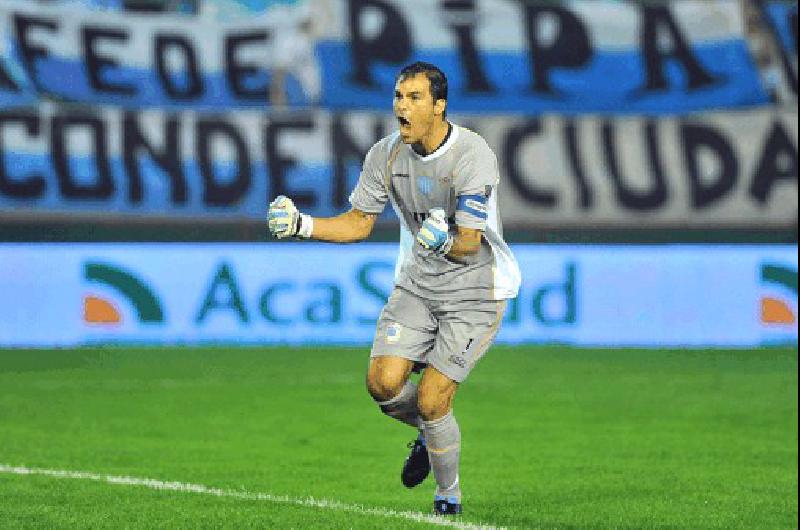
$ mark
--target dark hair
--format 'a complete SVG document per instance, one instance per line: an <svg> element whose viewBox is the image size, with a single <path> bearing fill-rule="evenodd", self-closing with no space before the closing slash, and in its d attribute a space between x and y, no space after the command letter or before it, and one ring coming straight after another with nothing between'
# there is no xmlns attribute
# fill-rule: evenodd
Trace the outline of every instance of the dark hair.
<svg viewBox="0 0 800 530"><path fill-rule="evenodd" d="M430 91L434 102L440 99L447 100L448 96L448 83L445 74L436 66L430 63L419 61L403 67L398 76L398 80L415 76L419 74L424 74L430 82Z"/></svg>

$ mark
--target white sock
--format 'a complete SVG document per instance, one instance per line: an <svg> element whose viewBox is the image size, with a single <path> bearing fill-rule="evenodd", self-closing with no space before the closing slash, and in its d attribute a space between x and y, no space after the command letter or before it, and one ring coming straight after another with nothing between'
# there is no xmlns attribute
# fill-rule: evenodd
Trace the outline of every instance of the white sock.
<svg viewBox="0 0 800 530"><path fill-rule="evenodd" d="M398 395L391 399L383 402L377 402L382 412L391 417L418 429L422 428L422 418L420 417L417 405L417 385L411 381L407 381Z"/></svg>
<svg viewBox="0 0 800 530"><path fill-rule="evenodd" d="M459 427L451 410L447 415L436 420L423 422L423 430L431 465L437 484L436 495L455 496L460 503L461 493L459 481L459 467L461 436Z"/></svg>

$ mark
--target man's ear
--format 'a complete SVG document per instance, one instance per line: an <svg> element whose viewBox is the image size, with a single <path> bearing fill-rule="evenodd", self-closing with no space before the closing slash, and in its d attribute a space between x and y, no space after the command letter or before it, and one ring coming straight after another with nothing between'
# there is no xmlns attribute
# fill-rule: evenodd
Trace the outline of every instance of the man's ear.
<svg viewBox="0 0 800 530"><path fill-rule="evenodd" d="M435 102L434 107L434 113L436 116L440 116L444 114L447 105L447 101L443 99L439 99Z"/></svg>

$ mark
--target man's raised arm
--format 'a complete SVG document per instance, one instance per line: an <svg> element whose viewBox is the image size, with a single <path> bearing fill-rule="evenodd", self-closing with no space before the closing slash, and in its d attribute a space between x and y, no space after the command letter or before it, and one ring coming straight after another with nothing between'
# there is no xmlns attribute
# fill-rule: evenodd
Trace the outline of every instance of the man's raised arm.
<svg viewBox="0 0 800 530"><path fill-rule="evenodd" d="M377 214L371 214L355 209L331 218L313 218L309 215L300 213L289 198L284 196L279 196L270 205L268 215L268 224L270 233L279 239L296 236L301 238L332 242L345 243L361 241L367 238L373 229Z"/></svg>
<svg viewBox="0 0 800 530"><path fill-rule="evenodd" d="M476 255L480 251L482 239L482 230L458 226L457 229L458 231L454 238L453 244L447 255L457 261L461 261L470 256Z"/></svg>
<svg viewBox="0 0 800 530"><path fill-rule="evenodd" d="M424 222L417 235L417 241L424 247L440 255L449 257L457 261L461 261L478 253L480 249L482 230L458 226L456 235L452 236L449 232L449 228L445 212L439 208L431 209L429 216Z"/></svg>
<svg viewBox="0 0 800 530"><path fill-rule="evenodd" d="M318 218L314 219L312 238L317 240L344 243L361 241L367 238L370 234L374 226L377 215L368 213L355 209L351 210L338 216L330 218Z"/></svg>

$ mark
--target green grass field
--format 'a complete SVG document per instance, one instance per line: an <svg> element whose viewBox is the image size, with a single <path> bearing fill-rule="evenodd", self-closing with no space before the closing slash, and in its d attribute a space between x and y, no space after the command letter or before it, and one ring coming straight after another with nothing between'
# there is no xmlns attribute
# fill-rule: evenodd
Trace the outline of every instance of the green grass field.
<svg viewBox="0 0 800 530"><path fill-rule="evenodd" d="M413 520L409 512L430 512L433 478L411 491L400 486L399 473L413 431L382 416L363 389L366 349L200 348L116 348L49 351L0 351L0 527L263 528L425 528L433 522ZM542 528L798 528L797 349L683 351L679 350L595 350L554 347L495 347L459 391L455 407L463 435L462 468L465 515L455 520L463 528L474 522L494 526ZM218 495L109 483L100 474L219 487ZM94 473L80 478L13 472L4 466ZM311 503L309 497L341 503Z"/></svg>

